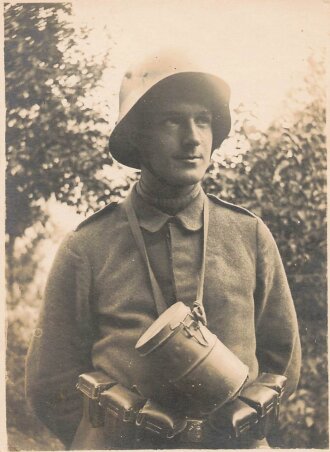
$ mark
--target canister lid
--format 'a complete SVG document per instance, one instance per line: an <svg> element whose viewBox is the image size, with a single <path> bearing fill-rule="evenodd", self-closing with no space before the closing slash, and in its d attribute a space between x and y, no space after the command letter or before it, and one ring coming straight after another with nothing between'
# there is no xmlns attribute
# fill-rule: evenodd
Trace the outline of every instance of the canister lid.
<svg viewBox="0 0 330 452"><path fill-rule="evenodd" d="M136 343L135 348L142 356L148 354L163 343L166 340L175 333L180 324L191 312L190 308L182 302L177 302L171 306L159 316L143 334Z"/></svg>

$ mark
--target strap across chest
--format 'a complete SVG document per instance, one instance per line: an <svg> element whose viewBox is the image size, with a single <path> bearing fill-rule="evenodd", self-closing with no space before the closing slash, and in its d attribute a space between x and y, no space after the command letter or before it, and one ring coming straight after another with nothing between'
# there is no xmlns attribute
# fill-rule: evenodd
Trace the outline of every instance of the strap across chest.
<svg viewBox="0 0 330 452"><path fill-rule="evenodd" d="M132 202L131 197L128 197L124 205L131 231L147 270L156 307L158 315L165 311L168 307L165 301L164 297L151 267L145 243ZM205 273L207 239L208 235L209 215L209 207L207 198L205 197L203 208L203 243L202 262L198 278L196 298L193 304L196 314L206 325L206 319L203 304L203 297Z"/></svg>

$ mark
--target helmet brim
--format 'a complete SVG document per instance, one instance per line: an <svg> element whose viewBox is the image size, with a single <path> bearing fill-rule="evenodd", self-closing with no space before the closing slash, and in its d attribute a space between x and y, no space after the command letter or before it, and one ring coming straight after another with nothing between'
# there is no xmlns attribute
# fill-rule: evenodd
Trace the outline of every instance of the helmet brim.
<svg viewBox="0 0 330 452"><path fill-rule="evenodd" d="M125 115L120 118L112 132L109 139L109 149L111 154L119 163L136 169L140 169L140 163L137 149L131 139L132 123L135 111L137 107L146 102L147 98L153 93L154 94L156 89L160 89L170 83L178 87L178 94L181 92L179 88L184 86L185 92L191 93L191 99L196 98L196 92L199 97L211 110L213 114L212 128L213 136L212 151L218 148L230 132L231 124L231 119L229 107L230 89L226 82L220 78L214 75L201 72L182 72L166 77L158 82L146 91L142 97L135 103Z"/></svg>

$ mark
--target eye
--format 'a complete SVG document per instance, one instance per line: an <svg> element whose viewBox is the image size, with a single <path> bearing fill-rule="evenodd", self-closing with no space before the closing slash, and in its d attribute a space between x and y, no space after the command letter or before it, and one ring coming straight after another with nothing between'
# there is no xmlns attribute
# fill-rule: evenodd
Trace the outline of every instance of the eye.
<svg viewBox="0 0 330 452"><path fill-rule="evenodd" d="M181 121L180 117L172 116L171 117L167 117L163 119L162 124L167 127L176 127L180 125Z"/></svg>
<svg viewBox="0 0 330 452"><path fill-rule="evenodd" d="M212 124L212 114L208 112L203 112L196 116L195 119L196 124L202 126L208 126Z"/></svg>

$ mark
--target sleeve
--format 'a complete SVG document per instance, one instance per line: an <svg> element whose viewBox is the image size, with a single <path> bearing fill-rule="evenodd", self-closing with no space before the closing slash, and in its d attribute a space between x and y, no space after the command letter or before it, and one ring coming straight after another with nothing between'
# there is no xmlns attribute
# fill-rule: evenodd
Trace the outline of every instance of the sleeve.
<svg viewBox="0 0 330 452"><path fill-rule="evenodd" d="M71 244L74 232L66 238L60 247L51 270L46 287L44 300L37 327L34 332L27 356L26 369L26 395L36 414L45 425L63 442L66 447L70 445L82 415L82 399L75 387L78 375L91 369L91 346L93 339L93 331L89 300L91 287L91 270L87 259L72 249Z"/></svg>
<svg viewBox="0 0 330 452"><path fill-rule="evenodd" d="M288 378L284 398L289 397L295 390L299 381L301 362L301 348L296 314L282 261L276 244L269 230L263 222L258 219L257 243L258 250L257 267L257 281L255 297L256 315L256 325L257 355L260 372L268 372L284 375Z"/></svg>

